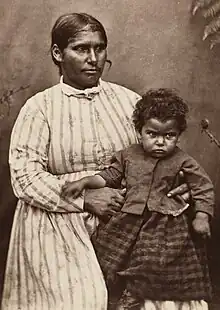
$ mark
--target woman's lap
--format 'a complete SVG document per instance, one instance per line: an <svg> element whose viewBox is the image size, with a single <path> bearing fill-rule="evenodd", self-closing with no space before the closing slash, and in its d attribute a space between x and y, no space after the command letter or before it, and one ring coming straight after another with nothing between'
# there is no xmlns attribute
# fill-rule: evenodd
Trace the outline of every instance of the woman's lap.
<svg viewBox="0 0 220 310"><path fill-rule="evenodd" d="M28 207L23 206L16 209L8 256L2 304L2 310L25 309L66 310L78 309L81 310L106 310L107 294L102 274L99 266L87 231L84 224L82 213L60 214L50 213Z"/></svg>

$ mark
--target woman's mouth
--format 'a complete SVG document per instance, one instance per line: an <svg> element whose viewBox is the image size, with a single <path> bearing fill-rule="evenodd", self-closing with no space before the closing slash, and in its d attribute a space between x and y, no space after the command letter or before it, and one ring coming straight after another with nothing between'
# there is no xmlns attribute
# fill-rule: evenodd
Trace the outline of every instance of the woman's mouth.
<svg viewBox="0 0 220 310"><path fill-rule="evenodd" d="M97 69L87 69L82 71L86 72L84 73L91 74L96 74L100 71Z"/></svg>
<svg viewBox="0 0 220 310"><path fill-rule="evenodd" d="M154 153L162 154L166 152L165 151L160 149L156 149L158 150L153 150Z"/></svg>

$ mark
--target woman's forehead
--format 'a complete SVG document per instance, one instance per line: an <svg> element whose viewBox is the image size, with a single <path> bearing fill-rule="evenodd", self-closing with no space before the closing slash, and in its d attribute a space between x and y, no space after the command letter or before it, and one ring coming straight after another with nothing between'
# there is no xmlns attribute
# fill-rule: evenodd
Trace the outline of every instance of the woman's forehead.
<svg viewBox="0 0 220 310"><path fill-rule="evenodd" d="M82 31L78 31L74 36L69 38L68 43L78 44L82 43L89 44L96 43L94 44L105 43L103 36L100 31L84 30L80 30Z"/></svg>

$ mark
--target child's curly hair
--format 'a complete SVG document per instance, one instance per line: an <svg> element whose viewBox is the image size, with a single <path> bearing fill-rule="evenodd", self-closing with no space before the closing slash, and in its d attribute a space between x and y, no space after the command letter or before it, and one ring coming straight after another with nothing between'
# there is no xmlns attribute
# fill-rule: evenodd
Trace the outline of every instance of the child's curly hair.
<svg viewBox="0 0 220 310"><path fill-rule="evenodd" d="M135 128L137 132L141 133L142 128L150 118L155 118L161 121L166 121L170 119L175 119L178 125L181 134L185 130L187 126L186 119L186 115L189 110L187 105L182 98L178 96L176 92L172 89L164 88L160 88L158 89L152 89L147 92L143 96L136 104L135 109L133 113L133 121Z"/></svg>

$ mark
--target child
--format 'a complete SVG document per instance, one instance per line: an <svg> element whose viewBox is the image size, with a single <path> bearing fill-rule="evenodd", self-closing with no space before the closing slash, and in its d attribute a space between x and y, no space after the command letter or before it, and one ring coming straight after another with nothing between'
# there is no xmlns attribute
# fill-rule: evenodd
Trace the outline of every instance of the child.
<svg viewBox="0 0 220 310"><path fill-rule="evenodd" d="M208 176L195 160L181 150L177 145L178 140L181 134L186 128L186 116L188 109L186 104L174 91L167 89L149 90L137 103L133 115L133 122L139 138L140 142L116 153L113 158L110 166L94 176L86 177L75 182L66 184L63 189L64 193L77 197L85 188L101 188L105 186L119 188L124 178L126 185L126 193L125 202L120 213L112 217L106 225L100 224L96 234L93 238L94 245L99 262L104 274L109 293L109 302L113 309L140 309L146 299L150 300L197 301L210 299L211 291L205 249L206 237L210 237L209 217L213 215L214 196L212 183ZM190 206L185 204L181 197L177 199L167 197L167 193L174 187L177 174L182 170L192 194L192 202Z"/></svg>

